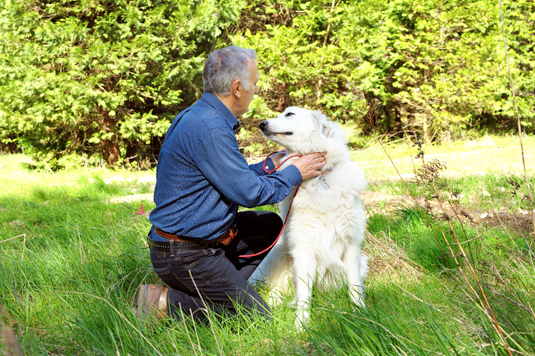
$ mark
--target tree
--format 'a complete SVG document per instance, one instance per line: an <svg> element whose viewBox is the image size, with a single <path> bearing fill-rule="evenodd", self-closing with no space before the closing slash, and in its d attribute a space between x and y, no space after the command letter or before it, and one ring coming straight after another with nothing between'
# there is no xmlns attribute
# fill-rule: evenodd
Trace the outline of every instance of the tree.
<svg viewBox="0 0 535 356"><path fill-rule="evenodd" d="M217 0L190 1L186 0L128 1L124 0L42 1L4 1L0 7L0 137L5 142L11 141L15 132L17 142L35 155L59 166L63 157L70 154L100 155L110 166L157 152L160 142L174 116L184 107L189 105L202 94L202 66L206 54L213 50L221 38L221 31L238 18L242 4Z"/></svg>
<svg viewBox="0 0 535 356"><path fill-rule="evenodd" d="M265 152L268 148L259 134L253 132L258 123L291 105L320 109L335 120L357 120L365 132L375 131L399 135L417 134L428 140L461 136L467 127L493 127L504 131L514 127L515 117L506 69L497 5L494 0L251 0L231 3L220 0L163 0L113 1L97 0L67 1L3 0L0 4L0 140L5 145L15 142L37 157L59 167L73 154L102 158L110 165L145 159L156 160L162 139L173 117L183 108L192 104L202 93L201 71L206 56L215 49L232 44L255 49L259 56L261 96L255 98L250 112L241 119L246 132L240 134L241 140L255 146L248 150ZM535 28L534 5L532 0L507 1L503 4L513 77L516 82L520 115L525 129L532 132L535 114L534 43Z"/></svg>
<svg viewBox="0 0 535 356"><path fill-rule="evenodd" d="M325 0L272 2L268 0L260 0L252 3L242 18L253 31L243 27L234 38L235 43L256 49L260 54L260 66L263 93L269 108L277 110L289 105L299 105L322 109L334 119L358 119L364 128L401 135L417 133L427 140L460 136L467 127L477 127L488 123L490 118L504 122L502 129L510 128L515 121L504 56L496 2L487 0L407 0L331 1ZM520 111L525 128L529 129L535 115L535 91L533 73L535 58L533 47L534 23L533 2L524 0L517 2L508 1L504 4L513 70L518 87ZM366 117L376 117L367 123ZM361 105L364 97L368 105Z"/></svg>

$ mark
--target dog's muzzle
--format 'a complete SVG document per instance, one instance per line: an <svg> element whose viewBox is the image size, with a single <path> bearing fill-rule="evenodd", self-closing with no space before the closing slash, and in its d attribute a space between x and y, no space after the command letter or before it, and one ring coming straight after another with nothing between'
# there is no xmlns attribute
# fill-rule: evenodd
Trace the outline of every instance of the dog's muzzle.
<svg viewBox="0 0 535 356"><path fill-rule="evenodd" d="M269 131L268 126L268 122L266 121L264 121L259 124L259 128L262 130L263 134L267 136L270 135L280 135L278 134L285 135L293 135L293 132L273 132Z"/></svg>

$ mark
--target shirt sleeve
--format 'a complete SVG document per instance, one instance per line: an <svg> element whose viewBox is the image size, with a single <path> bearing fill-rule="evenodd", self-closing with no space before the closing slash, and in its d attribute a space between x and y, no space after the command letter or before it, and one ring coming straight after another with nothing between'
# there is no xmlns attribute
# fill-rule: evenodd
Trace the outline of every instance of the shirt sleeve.
<svg viewBox="0 0 535 356"><path fill-rule="evenodd" d="M265 172L263 168L264 161L261 161L261 162L254 164L249 165L249 169L254 172L259 176L263 176L268 174L270 173ZM271 158L267 158L266 165L265 164L266 170L273 170L275 167L275 165Z"/></svg>
<svg viewBox="0 0 535 356"><path fill-rule="evenodd" d="M268 175L259 175L256 167L250 168L240 152L234 133L220 127L211 129L201 139L194 153L193 160L208 181L225 197L236 204L247 207L253 207L270 204L274 204L280 202L290 194L292 187L301 183L302 178L298 168L292 165L281 171Z"/></svg>

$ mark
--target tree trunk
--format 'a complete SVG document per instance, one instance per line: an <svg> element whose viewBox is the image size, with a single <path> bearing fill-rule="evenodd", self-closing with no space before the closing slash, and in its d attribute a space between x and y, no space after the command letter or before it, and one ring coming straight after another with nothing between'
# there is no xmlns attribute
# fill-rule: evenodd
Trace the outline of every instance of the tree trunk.
<svg viewBox="0 0 535 356"><path fill-rule="evenodd" d="M102 154L103 158L108 165L112 167L116 165L117 162L120 157L120 152L115 135L111 139L107 139L101 140L101 144ZM107 133L113 131L114 123L113 119L109 116L109 112L105 110L101 110L102 117L100 121L100 130Z"/></svg>

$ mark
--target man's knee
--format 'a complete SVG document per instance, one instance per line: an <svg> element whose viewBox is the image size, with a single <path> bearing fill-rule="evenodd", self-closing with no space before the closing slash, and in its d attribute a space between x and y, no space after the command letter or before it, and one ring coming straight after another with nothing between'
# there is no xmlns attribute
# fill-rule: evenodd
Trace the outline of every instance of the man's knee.
<svg viewBox="0 0 535 356"><path fill-rule="evenodd" d="M266 236L273 239L278 236L282 229L283 223L279 215L275 213L267 211L260 212L258 213L263 213L259 217L259 224L261 224L263 229Z"/></svg>

